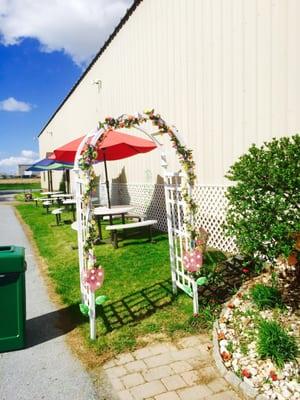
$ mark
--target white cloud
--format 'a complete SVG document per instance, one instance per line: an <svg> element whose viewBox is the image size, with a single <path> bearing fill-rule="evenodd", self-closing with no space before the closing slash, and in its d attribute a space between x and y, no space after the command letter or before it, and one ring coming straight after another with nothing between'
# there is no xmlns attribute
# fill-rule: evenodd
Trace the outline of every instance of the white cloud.
<svg viewBox="0 0 300 400"><path fill-rule="evenodd" d="M27 112L31 110L32 108L31 104L21 101L16 100L14 97L10 97L2 101L0 101L0 110L4 111L15 112L13 111Z"/></svg>
<svg viewBox="0 0 300 400"><path fill-rule="evenodd" d="M0 159L0 172L3 172L12 174L16 173L18 164L32 164L38 160L38 153L35 152L31 150L22 150L20 154L21 155L7 157L9 158Z"/></svg>
<svg viewBox="0 0 300 400"><path fill-rule="evenodd" d="M133 0L54 0L50 1L32 0L0 0L0 42L5 45L14 45L19 43L25 38L36 38L41 44L41 50L45 52L59 51L63 51L67 54L78 64L84 64L90 60L93 55L97 52L124 14L127 8L131 5Z"/></svg>
<svg viewBox="0 0 300 400"><path fill-rule="evenodd" d="M32 158L36 158L38 155L37 153L31 150L22 150L21 152L21 156L32 159Z"/></svg>

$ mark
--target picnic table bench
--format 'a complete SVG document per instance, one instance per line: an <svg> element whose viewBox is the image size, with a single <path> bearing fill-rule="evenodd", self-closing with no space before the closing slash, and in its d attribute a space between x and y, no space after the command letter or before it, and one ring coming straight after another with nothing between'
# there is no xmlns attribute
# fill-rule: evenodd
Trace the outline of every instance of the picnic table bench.
<svg viewBox="0 0 300 400"><path fill-rule="evenodd" d="M149 241L152 241L152 228L154 224L157 224L157 220L147 220L143 221L135 222L130 223L111 225L106 226L106 230L110 231L111 233L112 245L113 243L114 248L118 248L118 232L130 229L135 229L139 228L148 227L149 239Z"/></svg>
<svg viewBox="0 0 300 400"><path fill-rule="evenodd" d="M57 200L54 198L49 198L39 197L34 199L35 200L35 204L37 208L38 207L38 203L41 202L43 206L44 204L44 202L48 202L50 205L54 203Z"/></svg>
<svg viewBox="0 0 300 400"><path fill-rule="evenodd" d="M61 221L61 215L63 211L63 208L56 208L58 209L54 209L51 213L56 216L56 224L59 225Z"/></svg>
<svg viewBox="0 0 300 400"><path fill-rule="evenodd" d="M42 205L45 209L46 207L46 212L48 215L49 211L49 207L52 205L51 201L47 200L46 200L42 202Z"/></svg>

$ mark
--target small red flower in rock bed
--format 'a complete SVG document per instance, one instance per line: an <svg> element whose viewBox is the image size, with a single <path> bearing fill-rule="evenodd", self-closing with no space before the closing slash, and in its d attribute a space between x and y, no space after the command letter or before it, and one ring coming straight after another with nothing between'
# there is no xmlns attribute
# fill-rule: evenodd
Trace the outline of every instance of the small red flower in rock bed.
<svg viewBox="0 0 300 400"><path fill-rule="evenodd" d="M293 266L297 264L297 255L295 253L291 253L288 258L288 260L287 258L288 264L289 266Z"/></svg>
<svg viewBox="0 0 300 400"><path fill-rule="evenodd" d="M231 354L225 351L224 350L221 354L221 356L224 361L227 361L231 360L232 356Z"/></svg>
<svg viewBox="0 0 300 400"><path fill-rule="evenodd" d="M252 375L250 371L245 368L246 369L243 369L241 373L242 375L243 376L249 379L250 377L251 379Z"/></svg>
<svg viewBox="0 0 300 400"><path fill-rule="evenodd" d="M243 267L242 272L245 274L249 273L249 269L248 268L244 268Z"/></svg>
<svg viewBox="0 0 300 400"><path fill-rule="evenodd" d="M225 336L224 331L223 333L222 331L218 333L218 339L219 341L225 339Z"/></svg>
<svg viewBox="0 0 300 400"><path fill-rule="evenodd" d="M272 380L273 381L277 381L278 379L278 377L275 371L273 370L271 370L269 374L269 375Z"/></svg>

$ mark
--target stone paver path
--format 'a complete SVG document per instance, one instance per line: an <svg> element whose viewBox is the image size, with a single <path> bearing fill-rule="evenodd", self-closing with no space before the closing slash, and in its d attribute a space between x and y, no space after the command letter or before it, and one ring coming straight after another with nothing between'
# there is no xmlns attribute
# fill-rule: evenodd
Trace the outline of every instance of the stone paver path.
<svg viewBox="0 0 300 400"><path fill-rule="evenodd" d="M189 336L179 340L175 344L165 343L150 345L131 353L125 353L108 362L104 366L105 371L117 395L120 400L234 400L242 399L228 386L226 381L222 378L215 367L210 348L211 343L207 335Z"/></svg>

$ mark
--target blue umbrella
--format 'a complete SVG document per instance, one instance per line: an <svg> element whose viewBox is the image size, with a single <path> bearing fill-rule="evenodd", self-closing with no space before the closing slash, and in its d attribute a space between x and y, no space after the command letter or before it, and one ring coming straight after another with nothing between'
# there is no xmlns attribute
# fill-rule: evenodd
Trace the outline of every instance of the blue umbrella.
<svg viewBox="0 0 300 400"><path fill-rule="evenodd" d="M54 159L50 159L46 158L38 161L25 170L28 171L37 171L35 172L46 171L57 170L72 169L73 167L73 163L58 162Z"/></svg>
<svg viewBox="0 0 300 400"><path fill-rule="evenodd" d="M47 171L48 175L48 191L52 190L52 170L68 170L73 168L73 163L58 162L54 159L50 159L46 158L38 161L25 170L28 171L33 171L38 172ZM69 178L67 178L67 182L66 184L68 188L69 186Z"/></svg>

